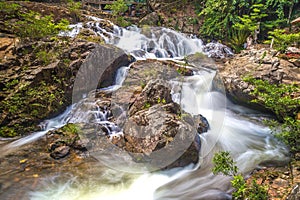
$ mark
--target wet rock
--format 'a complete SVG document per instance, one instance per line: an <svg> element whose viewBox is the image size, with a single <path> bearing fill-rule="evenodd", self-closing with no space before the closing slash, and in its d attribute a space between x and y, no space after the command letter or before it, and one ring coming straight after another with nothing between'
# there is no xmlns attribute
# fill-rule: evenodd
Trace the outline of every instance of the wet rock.
<svg viewBox="0 0 300 200"><path fill-rule="evenodd" d="M157 104L153 105L149 108L139 108L137 112L132 113L124 125L124 136L125 144L124 148L129 152L134 153L133 157L141 162L144 162L148 164L165 168L170 168L174 167L185 166L191 163L197 163L199 155L200 145L200 141L195 139L199 136L196 133L196 128L192 118L186 114L187 116L180 120L178 117L177 111L180 109L178 105L174 103L170 103L165 105L159 105ZM167 156L173 156L174 158L173 163L168 163L164 166L159 166L159 164L164 163ZM165 154L161 155L163 157L156 157L155 151L166 150ZM147 158L151 160L150 164L147 162ZM141 153L145 156L140 157ZM176 145L171 143L175 141ZM181 152L182 150L186 151ZM175 157L179 155L179 157Z"/></svg>
<svg viewBox="0 0 300 200"><path fill-rule="evenodd" d="M160 18L159 20L159 16L158 13L154 12L151 13L147 15L143 18L140 20L139 24L143 25L156 26L158 25Z"/></svg>
<svg viewBox="0 0 300 200"><path fill-rule="evenodd" d="M289 84L293 83L300 84L300 69L296 67L285 59L282 59L276 56L277 54L271 49L264 48L260 49L256 49L244 50L239 54L230 59L225 63L218 64L219 71L220 71L219 75L223 80L227 95L229 96L231 100L237 103L255 108L263 111L267 111L262 103L260 104L250 103L256 97L250 94L254 89L253 85L244 82L243 79L248 76L252 76L256 79L260 79L265 80L272 84Z"/></svg>
<svg viewBox="0 0 300 200"><path fill-rule="evenodd" d="M72 52L70 56L70 59L73 60L77 59L79 55L75 52Z"/></svg>
<svg viewBox="0 0 300 200"><path fill-rule="evenodd" d="M197 54L193 54L186 57L186 60L188 64L193 66L196 67L202 67L204 68L216 70L217 68L217 67L214 60L206 55L202 53L195 53Z"/></svg>
<svg viewBox="0 0 300 200"><path fill-rule="evenodd" d="M286 53L300 54L300 49L295 47L289 47L286 49Z"/></svg>
<svg viewBox="0 0 300 200"><path fill-rule="evenodd" d="M209 124L207 120L204 116L200 115L196 115L198 116L194 116L195 123L199 124L197 126L197 131L199 134L207 132L210 128Z"/></svg>
<svg viewBox="0 0 300 200"><path fill-rule="evenodd" d="M143 109L148 106L149 107L158 103L164 102L162 103L167 104L172 102L172 100L170 86L167 85L165 81L159 80L150 80L139 96L137 96L135 101L131 106L129 111L129 115L132 115L138 111Z"/></svg>
<svg viewBox="0 0 300 200"><path fill-rule="evenodd" d="M296 200L300 199L300 187L299 182L298 184L294 186L291 193L287 198L287 200Z"/></svg>
<svg viewBox="0 0 300 200"><path fill-rule="evenodd" d="M59 159L63 158L69 154L70 152L70 147L66 146L61 146L56 148L50 153L50 156L55 159Z"/></svg>
<svg viewBox="0 0 300 200"><path fill-rule="evenodd" d="M127 66L133 59L123 51L116 47L109 45L96 45L92 52L89 55L81 66L79 71L77 74L76 79L74 84L73 99L75 102L81 99L82 95L87 93L100 87L106 87L112 85L118 69L123 66Z"/></svg>
<svg viewBox="0 0 300 200"><path fill-rule="evenodd" d="M199 115L194 118L190 115L182 111L179 105L173 102L171 95L171 87L167 81L179 75L175 67L167 63L158 61L150 62L136 62L129 71L123 87L118 90L115 95L115 103L121 106L124 110L128 109L128 117L121 120L115 120L121 122L123 129L123 136L113 141L119 148L124 149L131 155L135 162L144 163L151 168L157 167L167 169L175 167L185 166L191 163L197 163L199 158L200 140L197 132L204 132L208 130L209 125L204 117ZM140 86L140 80L145 81L145 87ZM174 158L174 160L167 162L168 158ZM156 152L164 152L161 156Z"/></svg>
<svg viewBox="0 0 300 200"><path fill-rule="evenodd" d="M96 43L104 43L104 41L102 37L97 35L98 34L94 34L96 33L90 29L86 28L82 28L79 33L77 37L88 41L92 41ZM95 31L97 31L96 29Z"/></svg>
<svg viewBox="0 0 300 200"><path fill-rule="evenodd" d="M233 56L233 54L232 50L228 47L220 43L216 43L213 42L209 43L208 43L204 46L203 51L208 54L208 56L215 59L219 59L227 57L229 57Z"/></svg>
<svg viewBox="0 0 300 200"><path fill-rule="evenodd" d="M129 63L131 58L121 50L108 45L103 46L90 42L79 39L75 39L71 41L65 40L50 41L50 40L29 42L20 44L14 47L13 55L10 60L5 61L0 67L1 71L0 78L2 85L0 99L0 125L5 128L0 128L0 135L5 136L13 136L21 134L25 135L34 130L39 130L38 124L43 120L54 116L60 113L65 109L67 105L71 104L72 94L74 94L74 101L76 101L76 97L82 98L82 93L87 93L91 90L96 89L98 84L104 87L112 84L118 68ZM39 53L47 50L49 56L45 57L41 57ZM74 93L73 90L73 84L76 79L77 86ZM57 51L62 53L57 55Z"/></svg>

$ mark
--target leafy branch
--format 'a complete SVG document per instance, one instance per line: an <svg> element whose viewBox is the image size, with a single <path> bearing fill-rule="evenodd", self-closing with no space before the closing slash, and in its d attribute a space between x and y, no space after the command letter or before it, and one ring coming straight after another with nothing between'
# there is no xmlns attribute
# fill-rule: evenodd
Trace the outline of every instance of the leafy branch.
<svg viewBox="0 0 300 200"><path fill-rule="evenodd" d="M238 173L238 168L230 155L231 154L227 151L222 151L220 152L215 154L213 158L213 162L214 166L212 170L212 171L215 175L218 174L222 174L227 176L231 176L234 178L231 182L232 186L235 190L232 194L233 199L243 199L260 200L264 200L268 199L267 187L260 185L259 186L254 178L251 184L247 184L246 180L243 178L242 174Z"/></svg>

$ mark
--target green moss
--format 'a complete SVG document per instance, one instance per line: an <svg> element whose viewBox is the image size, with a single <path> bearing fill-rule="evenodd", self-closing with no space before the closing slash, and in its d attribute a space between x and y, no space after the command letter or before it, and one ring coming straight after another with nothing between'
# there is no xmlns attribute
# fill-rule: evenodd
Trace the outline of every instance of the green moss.
<svg viewBox="0 0 300 200"><path fill-rule="evenodd" d="M61 130L65 135L68 134L75 134L79 133L80 128L79 127L79 126L75 124L70 123L61 128Z"/></svg>
<svg viewBox="0 0 300 200"><path fill-rule="evenodd" d="M0 108L2 112L7 114L6 119L9 123L9 127L13 127L13 131L10 129L3 129L0 134L4 136L10 137L24 133L37 129L32 126L37 123L38 123L53 113L57 112L61 107L64 102L66 102L65 96L63 90L54 85L46 84L45 82L41 82L41 83L34 87L30 87L26 86L22 87L19 91L10 97L0 102ZM7 124L1 124L2 126Z"/></svg>
<svg viewBox="0 0 300 200"><path fill-rule="evenodd" d="M14 137L18 135L14 128L5 126L3 127L1 127L0 130L0 136L3 137Z"/></svg>
<svg viewBox="0 0 300 200"><path fill-rule="evenodd" d="M144 109L147 109L151 107L151 104L148 102L147 101L144 105Z"/></svg>

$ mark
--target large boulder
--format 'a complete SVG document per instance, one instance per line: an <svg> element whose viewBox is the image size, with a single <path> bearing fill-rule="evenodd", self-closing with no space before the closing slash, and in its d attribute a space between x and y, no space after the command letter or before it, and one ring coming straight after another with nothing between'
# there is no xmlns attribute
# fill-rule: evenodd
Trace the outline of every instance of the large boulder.
<svg viewBox="0 0 300 200"><path fill-rule="evenodd" d="M250 106L254 108L260 109L264 109L264 105L251 103L250 102L256 97L250 94L254 89L253 85L246 82L243 79L248 76L258 79L265 80L272 84L290 84L295 83L299 85L300 83L300 68L288 61L284 59L279 58L276 51L271 49L265 48L260 49L255 49L245 50L240 53L229 59L224 63L218 63L219 74L223 80L227 95L229 96L231 100L237 103Z"/></svg>
<svg viewBox="0 0 300 200"><path fill-rule="evenodd" d="M114 138L113 143L130 154L135 162L143 163L151 170L185 166L191 163L197 163L199 158L200 140L198 133L202 133L207 131L209 126L206 120L200 116L192 116L181 109L179 105L172 100L170 80L186 75L192 75L190 71L179 65L171 62L151 61L139 61L132 65L124 82L122 87L112 95L113 101L112 113L117 113L115 117L115 122L124 129L122 137ZM126 118L121 114L119 110L126 111Z"/></svg>
<svg viewBox="0 0 300 200"><path fill-rule="evenodd" d="M196 124L191 116L181 110L179 105L173 102L170 93L170 86L164 81L158 79L149 82L140 94L136 96L135 101L131 105L128 112L128 119L125 120L123 127L123 133L124 135L116 144L120 147L131 153L134 159L139 162L144 162L151 169L155 169L185 166L191 163L198 163L200 144L200 140L197 132L198 124Z"/></svg>
<svg viewBox="0 0 300 200"><path fill-rule="evenodd" d="M73 102L76 102L81 99L83 94L87 94L91 91L101 87L107 87L113 85L114 83L117 71L120 67L130 65L128 64L134 60L130 55L128 55L122 50L118 48L111 45L95 45L95 49L89 55L86 60L81 66L78 72L77 71L76 79L74 83L73 96Z"/></svg>

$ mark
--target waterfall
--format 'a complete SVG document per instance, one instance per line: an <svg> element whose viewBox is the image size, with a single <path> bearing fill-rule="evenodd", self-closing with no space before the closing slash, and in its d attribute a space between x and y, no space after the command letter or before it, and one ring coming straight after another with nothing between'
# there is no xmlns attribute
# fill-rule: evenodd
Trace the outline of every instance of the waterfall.
<svg viewBox="0 0 300 200"><path fill-rule="evenodd" d="M71 25L71 31L60 33L61 35L73 37L79 34L81 28L87 28L93 31L97 35L101 36L106 43L112 44L132 54L136 59L161 58L181 58L187 55L193 54L197 52L201 52L211 57L222 58L233 55L232 51L226 46L217 42L213 42L204 44L202 40L192 35L188 35L180 33L168 28L144 26L141 29L134 25L125 28L119 27L110 22L110 21L94 17L88 17L91 21L84 24L80 23L76 25Z"/></svg>
<svg viewBox="0 0 300 200"><path fill-rule="evenodd" d="M230 199L230 178L219 175L213 175L211 171L212 167L211 159L216 151L223 150L230 151L241 172L246 175L262 163L267 161L282 162L287 160L287 149L272 136L270 129L260 123L260 113L244 108L231 103L222 92L214 90L212 86L213 81L216 76L216 70L198 70L190 77L186 77L182 80L171 80L173 100L180 104L181 108L192 115L202 114L206 117L210 125L210 130L206 133L200 135L201 143L200 162L196 165L192 164L183 168L177 168L169 170L140 174L132 174L124 171L120 172L100 165L91 166L90 171L86 171L85 180L81 180L77 177L71 177L67 174L60 174L54 177L49 177L39 180L39 187L34 191L30 191L25 197L34 200L53 199L62 200L85 199L89 200L94 199L114 200L125 199L165 200L178 199ZM222 57L233 54L228 47L218 43L203 44L200 39L180 33L170 29L155 27L146 27L140 28L133 26L126 28L117 27L110 22L110 30L101 26L102 19L90 18L92 22L78 25L69 33L63 33L73 37L84 27L92 29L97 34L103 37L107 43L113 44L130 53L138 59L146 59L150 58L161 59L177 59L197 52L201 52L209 56ZM15 141L3 147L7 149L16 148L33 141L44 135L48 131L61 127L67 123L95 122L111 127L109 134L119 134L123 131L108 120L108 111L99 107L97 103L86 98L68 108L64 113L53 119L47 120L41 124L44 130ZM130 67L121 67L117 74L115 84L101 90L108 91L117 90L122 84Z"/></svg>

